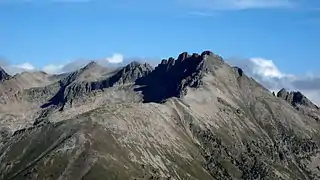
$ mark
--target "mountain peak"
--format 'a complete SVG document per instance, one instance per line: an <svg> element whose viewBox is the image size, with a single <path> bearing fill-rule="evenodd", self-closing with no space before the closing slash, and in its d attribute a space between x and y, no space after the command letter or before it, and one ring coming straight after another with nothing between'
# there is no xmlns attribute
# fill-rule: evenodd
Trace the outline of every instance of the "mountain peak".
<svg viewBox="0 0 320 180"><path fill-rule="evenodd" d="M317 108L315 109L319 108L313 103L304 95L299 91L292 91L290 92L283 88L277 93L277 97L278 97L283 99L289 103L293 106L296 107L298 105L302 105L311 108Z"/></svg>
<svg viewBox="0 0 320 180"><path fill-rule="evenodd" d="M138 61L134 61L130 62L127 66L126 64L125 68L132 68L130 69L134 68L138 68L138 67L150 69L151 68L152 70L152 66L150 64L146 63L142 63Z"/></svg>
<svg viewBox="0 0 320 180"><path fill-rule="evenodd" d="M202 78L204 74L214 70L211 65L216 63L216 57L212 52L208 51L203 51L200 56L198 53L194 53L191 55L186 52L181 53L176 60L171 57L168 59L163 59L159 65L148 75L137 80L137 85L143 85L144 88L140 88L140 89L144 95L145 102L162 102L171 97L180 97L184 96L187 92L187 87L195 88L199 87L202 83ZM213 57L213 59L208 59L207 56Z"/></svg>
<svg viewBox="0 0 320 180"><path fill-rule="evenodd" d="M10 79L8 78L12 78L11 77L4 69L0 67L0 81L4 81Z"/></svg>
<svg viewBox="0 0 320 180"><path fill-rule="evenodd" d="M187 53L189 52L184 52L182 53L178 56L177 61L182 61L190 57L191 56Z"/></svg>
<svg viewBox="0 0 320 180"><path fill-rule="evenodd" d="M113 76L113 79L114 83L121 84L130 83L134 82L138 79L143 77L150 73L153 69L152 66L146 63L141 63L137 61L133 61L124 67L118 72Z"/></svg>
<svg viewBox="0 0 320 180"><path fill-rule="evenodd" d="M98 66L101 66L95 61L90 61L89 63L82 68L84 70L94 68Z"/></svg>
<svg viewBox="0 0 320 180"><path fill-rule="evenodd" d="M213 56L216 55L212 52L208 50L204 51L201 53L201 56L206 56L204 55Z"/></svg>
<svg viewBox="0 0 320 180"><path fill-rule="evenodd" d="M289 92L284 88L282 88L282 90L281 88L277 94L278 97L280 97L287 94Z"/></svg>

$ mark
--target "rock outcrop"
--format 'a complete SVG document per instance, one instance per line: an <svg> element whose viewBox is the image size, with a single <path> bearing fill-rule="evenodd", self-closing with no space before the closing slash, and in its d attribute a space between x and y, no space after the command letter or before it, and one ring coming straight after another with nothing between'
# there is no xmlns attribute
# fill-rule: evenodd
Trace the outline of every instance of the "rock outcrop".
<svg viewBox="0 0 320 180"><path fill-rule="evenodd" d="M0 67L0 81L4 81L10 79L11 77L4 69Z"/></svg>
<svg viewBox="0 0 320 180"><path fill-rule="evenodd" d="M297 107L299 105L305 106L306 107L318 109L317 105L316 105L313 103L305 96L300 92L298 91L293 91L289 92L285 89L283 88L277 93L277 97L284 99L286 101L292 105L292 106Z"/></svg>
<svg viewBox="0 0 320 180"><path fill-rule="evenodd" d="M283 88L277 93L277 97L281 98L288 102L291 105L297 110L301 113L318 122L320 122L320 108L316 105L300 92L298 91L293 91L289 92Z"/></svg>
<svg viewBox="0 0 320 180"><path fill-rule="evenodd" d="M144 102L165 102L166 99L173 97L180 97L184 96L187 92L187 87L194 88L198 88L202 83L202 79L205 73L209 72L214 70L210 65L210 61L206 59L208 55L219 60L220 60L218 56L214 56L212 52L208 51L204 51L201 55L195 53L190 55L186 52L180 54L176 60L172 57L167 60L166 59L162 60L160 64L149 74L137 80L135 84L142 86L141 88L137 88L136 91L141 91L144 96Z"/></svg>
<svg viewBox="0 0 320 180"><path fill-rule="evenodd" d="M146 76L153 70L152 66L146 63L143 64L136 61L129 63L128 65L118 71L115 75L110 78L110 83L112 87L115 84L121 85L129 83L134 83L137 79L142 78Z"/></svg>

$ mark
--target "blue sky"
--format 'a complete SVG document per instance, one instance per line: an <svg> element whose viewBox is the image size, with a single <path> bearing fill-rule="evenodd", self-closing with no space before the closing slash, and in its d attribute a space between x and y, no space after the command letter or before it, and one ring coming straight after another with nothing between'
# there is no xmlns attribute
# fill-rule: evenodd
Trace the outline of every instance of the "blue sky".
<svg viewBox="0 0 320 180"><path fill-rule="evenodd" d="M299 90L316 103L320 105L320 8L320 0L165 0L159 1L139 0L15 0L0 0L0 65L12 74L28 70L42 70L49 73L60 73L74 70L93 60L110 65L122 65L133 59L146 60L153 64L161 59L176 56L181 52L196 52L200 53L204 50L210 50L224 57L227 62L243 68L248 75L253 77L270 90L278 90L283 87L292 90Z"/></svg>
<svg viewBox="0 0 320 180"><path fill-rule="evenodd" d="M90 59L99 59L111 57L116 53L124 56L124 58L141 57L152 59L165 58L169 56L177 56L181 51L198 52L208 49L227 58L242 59L259 58L270 59L282 71L295 74L316 73L320 68L320 2L316 0L203 0L167 0L151 2L147 0L121 0L117 1L103 0L57 0L53 1L37 0L0 0L0 57L10 64L15 66L28 65L41 69L48 65L61 67L65 63L81 58Z"/></svg>

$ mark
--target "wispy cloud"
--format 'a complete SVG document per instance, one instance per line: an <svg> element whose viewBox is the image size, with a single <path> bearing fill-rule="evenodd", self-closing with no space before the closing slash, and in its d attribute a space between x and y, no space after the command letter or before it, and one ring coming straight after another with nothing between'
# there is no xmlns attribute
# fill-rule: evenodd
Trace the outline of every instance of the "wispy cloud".
<svg viewBox="0 0 320 180"><path fill-rule="evenodd" d="M82 3L91 2L94 0L41 0L43 1L35 0L0 0L0 6L1 4L5 4L22 3Z"/></svg>
<svg viewBox="0 0 320 180"><path fill-rule="evenodd" d="M47 73L52 74L57 74L61 73L70 72L74 71L84 66L90 62L92 60L88 59L79 59L72 61L65 64L50 64L43 67L42 70ZM122 54L116 53L109 57L96 60L95 61L101 65L104 66L109 66L122 64L124 60L124 56Z"/></svg>
<svg viewBox="0 0 320 180"><path fill-rule="evenodd" d="M0 58L0 64L1 68L4 68L6 72L12 75L26 71L33 71L37 69L31 64L32 63L27 62L20 64L10 64L9 61L8 61L4 58Z"/></svg>
<svg viewBox="0 0 320 180"><path fill-rule="evenodd" d="M189 15L194 16L207 17L211 17L214 15L212 13L208 12L194 11L192 11L188 13Z"/></svg>
<svg viewBox="0 0 320 180"><path fill-rule="evenodd" d="M94 0L51 0L51 2L62 3L82 3L91 2Z"/></svg>
<svg viewBox="0 0 320 180"><path fill-rule="evenodd" d="M17 65L12 65L13 67L20 68L26 70L31 71L36 69L31 63L27 62Z"/></svg>
<svg viewBox="0 0 320 180"><path fill-rule="evenodd" d="M56 74L75 71L76 70L84 66L90 62L92 60L88 59L79 59L72 61L70 61L64 64L48 64L40 68L36 68L35 66L28 62L25 62L21 64L11 64L4 58L0 58L0 66L5 69L8 73L12 75L26 71L35 71L40 70L50 74ZM111 56L106 58L96 59L95 61L101 65L104 66L118 66L123 65L124 60L125 60L123 55L118 53L116 53Z"/></svg>
<svg viewBox="0 0 320 180"><path fill-rule="evenodd" d="M195 8L207 9L216 10L234 10L255 9L261 9L280 8L285 8L294 7L296 3L292 1L294 0L177 0L181 3L183 3Z"/></svg>
<svg viewBox="0 0 320 180"><path fill-rule="evenodd" d="M54 74L61 73L62 68L63 70L64 65L60 65L51 64L44 66L42 69L43 71L49 74Z"/></svg>

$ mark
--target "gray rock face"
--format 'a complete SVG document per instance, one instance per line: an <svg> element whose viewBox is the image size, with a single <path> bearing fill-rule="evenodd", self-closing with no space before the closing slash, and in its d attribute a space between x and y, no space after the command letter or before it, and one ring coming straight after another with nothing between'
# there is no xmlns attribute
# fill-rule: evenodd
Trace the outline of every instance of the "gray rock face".
<svg viewBox="0 0 320 180"><path fill-rule="evenodd" d="M277 97L279 97L285 100L289 103L293 105L293 106L302 105L310 108L314 108L318 109L319 108L306 97L300 92L298 91L294 92L289 92L284 89L282 89L277 93Z"/></svg>
<svg viewBox="0 0 320 180"><path fill-rule="evenodd" d="M0 179L47 179L51 180L62 179L192 179L204 180L209 179L279 179L283 180L300 179L320 179L320 124L317 119L319 112L301 93L289 93L284 90L280 91L276 96L249 77L239 68L229 66L218 56L209 51L198 54L181 53L176 60L172 58L162 61L154 70L148 65L134 62L122 68L109 70L92 63L75 72L55 77L56 81L39 87L24 90L22 94L23 104L19 106L2 107L13 111L8 115L0 114L0 127ZM20 121L11 121L11 117L23 117L30 111L29 121L35 122L30 126L13 126ZM57 103L41 108L43 98ZM24 106L29 106L33 109L23 110ZM63 102L63 109L58 105Z"/></svg>
<svg viewBox="0 0 320 180"><path fill-rule="evenodd" d="M118 85L129 83L133 83L138 79L146 76L153 70L152 66L146 63L142 64L138 62L134 61L135 62L132 62L123 68L118 72L111 78L112 84L120 84Z"/></svg>
<svg viewBox="0 0 320 180"><path fill-rule="evenodd" d="M9 79L11 76L5 72L5 70L0 67L0 81L4 81Z"/></svg>
<svg viewBox="0 0 320 180"><path fill-rule="evenodd" d="M320 108L309 100L309 99L300 92L289 92L284 89L282 89L277 93L277 97L281 98L288 102L290 104L300 112L309 117L317 121L318 123L320 120Z"/></svg>

